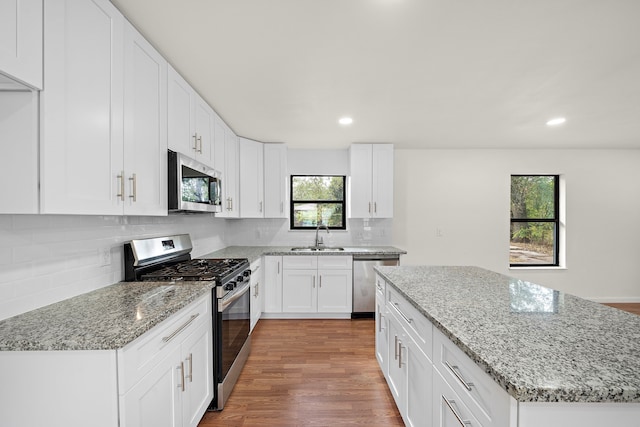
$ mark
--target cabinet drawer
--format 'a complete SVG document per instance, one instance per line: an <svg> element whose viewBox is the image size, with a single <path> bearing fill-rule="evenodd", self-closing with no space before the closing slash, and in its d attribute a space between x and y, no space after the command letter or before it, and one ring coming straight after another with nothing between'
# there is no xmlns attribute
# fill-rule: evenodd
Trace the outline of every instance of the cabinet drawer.
<svg viewBox="0 0 640 427"><path fill-rule="evenodd" d="M339 255L340 256L318 256L318 269L345 269L352 270L352 257Z"/></svg>
<svg viewBox="0 0 640 427"><path fill-rule="evenodd" d="M397 317L401 319L402 325L425 354L432 360L432 352L433 332L431 322L394 289L390 286L386 286L387 300L387 305L389 310L397 313Z"/></svg>
<svg viewBox="0 0 640 427"><path fill-rule="evenodd" d="M386 282L383 278L376 274L376 282L375 280L376 286L376 293L377 297L381 297L382 301L386 300L385 299L386 287Z"/></svg>
<svg viewBox="0 0 640 427"><path fill-rule="evenodd" d="M183 340L204 323L212 324L211 303L211 295L206 295L183 309L129 344L122 349L118 351L118 374L120 386L120 393L124 393L151 370L171 352L178 348Z"/></svg>
<svg viewBox="0 0 640 427"><path fill-rule="evenodd" d="M283 256L283 269L317 269L317 256Z"/></svg>
<svg viewBox="0 0 640 427"><path fill-rule="evenodd" d="M436 329L434 333L434 366L480 422L485 426L509 426L510 398L506 391L502 390L493 379L489 376L440 331Z"/></svg>
<svg viewBox="0 0 640 427"><path fill-rule="evenodd" d="M463 425L466 427L487 427L475 418L472 412L465 403L464 399L461 399L450 386L435 369L433 375L433 426L456 426Z"/></svg>

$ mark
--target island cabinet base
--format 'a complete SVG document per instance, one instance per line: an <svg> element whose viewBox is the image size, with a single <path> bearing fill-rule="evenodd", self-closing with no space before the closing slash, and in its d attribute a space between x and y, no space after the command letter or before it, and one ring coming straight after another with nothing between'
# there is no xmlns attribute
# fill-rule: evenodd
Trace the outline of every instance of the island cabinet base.
<svg viewBox="0 0 640 427"><path fill-rule="evenodd" d="M517 427L563 427L570 426L591 427L614 426L640 426L640 403L576 403L554 402L518 402L518 422Z"/></svg>
<svg viewBox="0 0 640 427"><path fill-rule="evenodd" d="M564 427L640 426L640 403L577 403L555 402L518 402L422 314L382 276L378 275L376 294L376 356L399 411L406 425L413 427L442 427L446 426L487 427Z"/></svg>

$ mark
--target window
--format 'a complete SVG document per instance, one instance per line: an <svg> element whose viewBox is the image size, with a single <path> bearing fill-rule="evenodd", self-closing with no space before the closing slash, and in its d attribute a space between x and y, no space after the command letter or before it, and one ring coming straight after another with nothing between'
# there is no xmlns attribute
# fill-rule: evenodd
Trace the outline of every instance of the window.
<svg viewBox="0 0 640 427"><path fill-rule="evenodd" d="M510 266L559 266L559 260L558 251L560 230L559 211L559 175L511 175L511 181Z"/></svg>
<svg viewBox="0 0 640 427"><path fill-rule="evenodd" d="M291 175L291 184L290 229L315 229L320 224L325 225L332 229L346 229L345 194L345 176L313 176Z"/></svg>

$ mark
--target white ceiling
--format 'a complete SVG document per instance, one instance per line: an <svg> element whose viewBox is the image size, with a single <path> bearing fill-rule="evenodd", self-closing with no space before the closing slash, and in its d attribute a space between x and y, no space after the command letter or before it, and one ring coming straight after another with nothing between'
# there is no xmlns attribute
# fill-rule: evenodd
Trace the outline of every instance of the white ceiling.
<svg viewBox="0 0 640 427"><path fill-rule="evenodd" d="M294 148L346 148L351 142L392 142L399 148L640 148L640 0L111 0L165 56L239 135L267 142L285 142ZM560 127L547 127L544 122L560 115L568 120ZM337 123L338 117L351 115L355 122L347 128Z"/></svg>

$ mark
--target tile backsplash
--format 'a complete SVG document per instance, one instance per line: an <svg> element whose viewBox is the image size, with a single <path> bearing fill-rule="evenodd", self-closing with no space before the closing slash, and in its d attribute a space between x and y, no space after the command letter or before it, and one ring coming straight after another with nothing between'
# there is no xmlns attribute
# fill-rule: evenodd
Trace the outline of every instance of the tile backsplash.
<svg viewBox="0 0 640 427"><path fill-rule="evenodd" d="M190 233L194 246L194 257L225 247L225 220L205 215L175 215L164 217L81 216L63 215L0 215L0 307L0 320L5 318L123 280L123 243L132 239L184 233Z"/></svg>
<svg viewBox="0 0 640 427"><path fill-rule="evenodd" d="M91 216L57 215L0 215L0 320L18 314L124 280L123 259L123 243L131 239L188 233L194 245L193 256L197 257L230 245L285 246L301 246L313 244L315 231L289 231L287 219L248 219L228 220L216 218L208 214L192 215L172 215L165 217ZM348 231L320 231L326 245L390 245L392 220L371 220L353 219L348 221Z"/></svg>

